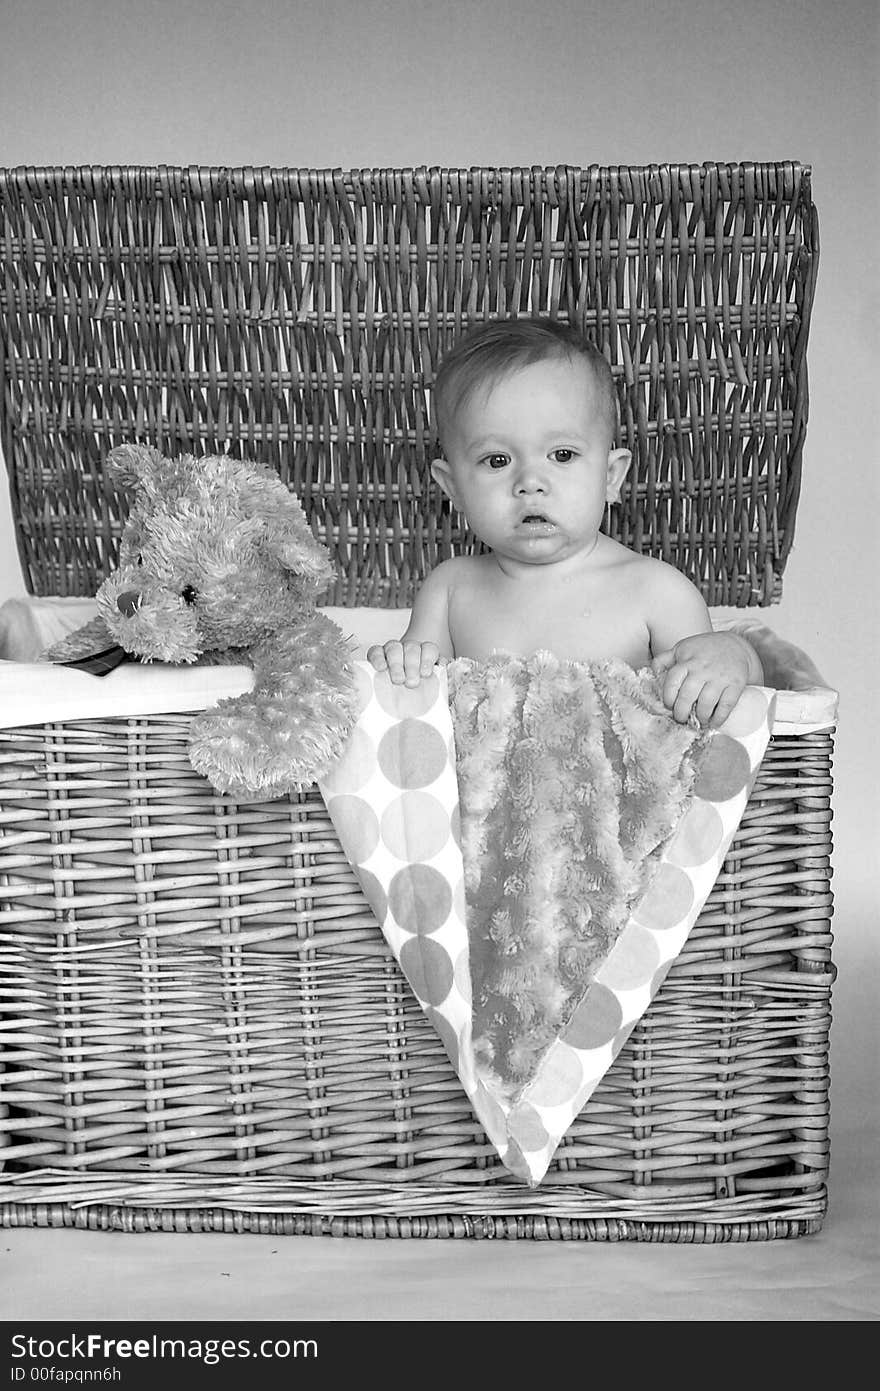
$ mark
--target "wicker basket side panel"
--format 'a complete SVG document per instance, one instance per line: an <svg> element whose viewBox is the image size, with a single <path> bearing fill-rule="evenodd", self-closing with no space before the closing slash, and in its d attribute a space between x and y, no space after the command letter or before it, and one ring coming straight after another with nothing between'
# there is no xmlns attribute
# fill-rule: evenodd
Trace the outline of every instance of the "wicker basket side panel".
<svg viewBox="0 0 880 1391"><path fill-rule="evenodd" d="M125 506L103 487L102 461L113 443L141 438L168 451L241 453L270 462L303 499L315 532L329 545L339 571L331 603L407 605L420 579L440 558L475 545L432 482L431 390L439 359L464 326L491 317L540 314L583 325L611 362L620 400L620 437L635 459L623 502L609 515L609 529L629 546L666 558L688 574L712 604L767 604L777 597L793 531L807 413L806 347L819 243L807 169L790 164L615 168L314 171L302 170L108 169L0 171L0 439L10 476L25 583L36 593L92 593L112 561Z"/></svg>
<svg viewBox="0 0 880 1391"><path fill-rule="evenodd" d="M8 1026L0 1032L0 1104L11 1108L0 1124L14 1167L58 1167L81 1173L109 1168L250 1176L268 1173L361 1179L411 1161L427 1146L423 1132L441 1134L461 1092L438 1039L414 1001L368 907L318 794L240 807L217 797L187 762L188 717L167 716L147 720L88 722L0 732L0 989ZM468 1128L477 1154L492 1149L472 1116ZM423 1088L416 1127L409 1125L413 1079Z"/></svg>
<svg viewBox="0 0 880 1391"><path fill-rule="evenodd" d="M44 1018L21 1013L14 1048L7 1048L4 1088L13 1143L5 1153L11 1169L55 1168L78 1174L125 1170L155 1177L185 1173L248 1179L262 1174L319 1181L392 1177L398 1165L424 1176L445 1171L443 1136L449 1128L456 1154L464 1149L459 1084L391 959L326 953L316 962L295 954L270 954L251 949L211 950L142 943L84 956L53 959L47 944L30 941L4 963L6 982L52 1003ZM473 1116L467 1127L472 1158L492 1150Z"/></svg>
<svg viewBox="0 0 880 1391"><path fill-rule="evenodd" d="M508 1179L475 1118L438 1038L409 992L336 840L319 796L236 808L185 768L187 719L159 718L12 731L0 735L0 980L6 1023L0 1035L0 1103L10 1111L0 1127L11 1139L4 1156L10 1177L46 1167L76 1174L131 1171L160 1202L164 1181L185 1174L222 1179L505 1187ZM828 1160L828 1035L830 1015L829 737L774 740L719 880L662 990L562 1144L542 1191L577 1187L657 1216L672 1204L721 1204L726 1214L808 1217L822 1199Z"/></svg>

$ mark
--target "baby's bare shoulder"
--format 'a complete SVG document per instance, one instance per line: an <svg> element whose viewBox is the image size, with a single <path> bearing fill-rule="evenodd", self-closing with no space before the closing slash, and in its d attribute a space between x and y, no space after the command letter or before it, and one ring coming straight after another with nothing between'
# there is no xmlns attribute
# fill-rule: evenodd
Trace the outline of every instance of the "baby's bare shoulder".
<svg viewBox="0 0 880 1391"><path fill-rule="evenodd" d="M627 578L635 585L666 596L698 593L695 587L685 575L671 564L653 556L645 555L620 547L623 553L618 562Z"/></svg>
<svg viewBox="0 0 880 1391"><path fill-rule="evenodd" d="M473 587L486 582L498 570L489 555L469 555L450 558L439 563L431 572L429 578L439 587L444 587L450 593L458 589Z"/></svg>
<svg viewBox="0 0 880 1391"><path fill-rule="evenodd" d="M669 647L684 637L711 630L711 619L702 594L686 575L668 563L653 557L639 557L637 593L652 636L652 648L656 654L659 649Z"/></svg>
<svg viewBox="0 0 880 1391"><path fill-rule="evenodd" d="M449 603L456 595L469 594L486 584L488 571L484 563L485 557L463 556L444 560L431 569L420 583L417 597L422 606L428 604Z"/></svg>
<svg viewBox="0 0 880 1391"><path fill-rule="evenodd" d="M672 565L658 558L644 555L621 548L625 553L618 561L615 583L621 599L644 615L650 627L657 623L663 625L673 621L694 632L706 626L707 612L702 595L689 578Z"/></svg>

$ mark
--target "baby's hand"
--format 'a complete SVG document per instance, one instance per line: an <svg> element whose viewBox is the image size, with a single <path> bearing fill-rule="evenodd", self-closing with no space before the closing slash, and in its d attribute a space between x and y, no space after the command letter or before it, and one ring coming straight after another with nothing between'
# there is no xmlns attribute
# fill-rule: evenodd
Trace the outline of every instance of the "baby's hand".
<svg viewBox="0 0 880 1391"><path fill-rule="evenodd" d="M718 728L728 718L746 684L760 684L764 678L757 655L746 640L733 633L717 632L698 634L679 641L673 649L660 653L653 659L652 670L662 681L662 699L678 723L687 723L692 710L701 725Z"/></svg>
<svg viewBox="0 0 880 1391"><path fill-rule="evenodd" d="M367 652L367 660L379 671L387 671L393 684L404 684L409 687L417 687L421 680L430 676L439 660L439 648L436 643L393 640L381 645L372 645Z"/></svg>

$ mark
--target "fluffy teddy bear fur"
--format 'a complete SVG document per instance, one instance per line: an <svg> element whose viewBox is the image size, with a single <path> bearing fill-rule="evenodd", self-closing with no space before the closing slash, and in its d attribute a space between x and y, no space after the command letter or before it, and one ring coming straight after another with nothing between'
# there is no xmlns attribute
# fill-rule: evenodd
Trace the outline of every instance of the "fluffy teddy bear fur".
<svg viewBox="0 0 880 1391"><path fill-rule="evenodd" d="M49 653L50 660L71 661L73 656L116 644L138 660L174 663L250 663L255 672L253 691L221 702L191 721L190 761L219 791L247 801L280 796L309 784L325 773L340 754L356 713L350 653L340 630L315 607L333 572L328 553L313 536L298 500L270 468L225 456L165 458L151 446L122 445L109 454L106 473L120 486L134 491L121 541L118 566L103 582L96 595L98 618Z"/></svg>

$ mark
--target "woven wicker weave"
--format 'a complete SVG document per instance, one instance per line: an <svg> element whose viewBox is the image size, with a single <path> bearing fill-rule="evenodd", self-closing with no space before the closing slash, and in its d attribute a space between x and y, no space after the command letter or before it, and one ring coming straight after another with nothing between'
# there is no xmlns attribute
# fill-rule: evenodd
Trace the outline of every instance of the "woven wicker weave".
<svg viewBox="0 0 880 1391"><path fill-rule="evenodd" d="M8 463L24 577L34 593L93 593L122 525L118 501L101 488L101 462L112 445L137 436L166 450L245 453L271 462L302 498L316 532L331 548L341 576L331 603L406 605L425 570L465 543L427 472L431 454L430 391L438 358L466 322L497 315L540 313L585 325L611 361L621 400L621 438L635 454L630 485L611 522L626 545L662 556L686 572L713 605L766 603L776 598L793 534L807 409L805 354L819 242L808 172L796 164L602 169L318 172L305 170L125 169L0 171L2 449Z"/></svg>
<svg viewBox="0 0 880 1391"><path fill-rule="evenodd" d="M0 731L0 1104L6 1108L2 1221L123 1228L708 1241L797 1235L819 1229L827 1200L830 953L830 734L774 738L717 885L659 995L563 1143L540 1190L524 1191L498 1164L442 1049L385 945L317 794L241 808L214 794L187 763L187 717L159 716ZM101 460L111 444L137 436L173 450L232 450L271 460L301 496L341 570L335 602L405 604L427 566L464 544L430 485L429 385L440 353L463 322L499 312L560 313L587 324L611 359L620 391L622 435L636 453L636 481L610 523L620 538L680 564L713 602L764 603L776 598L793 528L806 414L805 350L818 242L806 170L781 165L485 171L23 170L0 172L0 420L27 583L36 593L92 592L108 563L122 518L101 487Z"/></svg>

